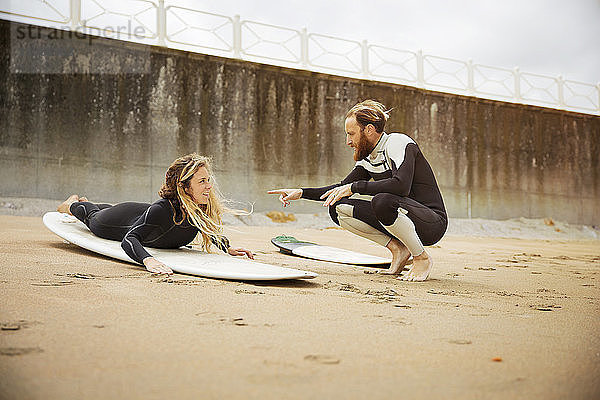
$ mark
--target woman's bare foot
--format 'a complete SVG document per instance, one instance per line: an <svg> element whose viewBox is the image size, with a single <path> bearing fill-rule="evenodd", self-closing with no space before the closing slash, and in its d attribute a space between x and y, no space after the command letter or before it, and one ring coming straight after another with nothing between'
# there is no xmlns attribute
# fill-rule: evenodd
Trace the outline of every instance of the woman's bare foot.
<svg viewBox="0 0 600 400"><path fill-rule="evenodd" d="M433 266L433 262L431 258L425 250L423 253L417 256L413 256L413 265L408 271L405 275L399 276L398 279L405 281L424 281L428 278Z"/></svg>
<svg viewBox="0 0 600 400"><path fill-rule="evenodd" d="M75 194L69 196L63 203L58 206L57 211L71 215L73 214L70 211L70 206L75 202L79 201L79 196Z"/></svg>
<svg viewBox="0 0 600 400"><path fill-rule="evenodd" d="M397 239L393 238L386 247L391 251L392 255L392 261L389 268L380 271L380 274L389 275L396 275L400 273L408 263L409 264L413 261L410 260L411 254L404 244Z"/></svg>

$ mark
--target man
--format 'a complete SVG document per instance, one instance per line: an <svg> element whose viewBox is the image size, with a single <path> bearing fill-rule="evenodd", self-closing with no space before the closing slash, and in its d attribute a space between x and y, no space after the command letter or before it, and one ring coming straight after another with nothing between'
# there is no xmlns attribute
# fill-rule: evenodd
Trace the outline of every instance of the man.
<svg viewBox="0 0 600 400"><path fill-rule="evenodd" d="M285 207L293 200L301 199L324 200L323 205L328 207L333 221L345 229L388 248L392 254L391 266L387 273L400 274L412 254L413 265L400 279L407 281L423 281L427 279L433 266L432 260L422 245L432 245L441 239L447 229L447 218L443 200L432 169L415 142L403 133L384 133L384 127L389 113L382 104L372 100L367 100L357 104L348 111L345 121L346 144L354 148L355 167L345 179L337 184L319 188L285 189L270 190L269 194L280 194L280 200Z"/></svg>

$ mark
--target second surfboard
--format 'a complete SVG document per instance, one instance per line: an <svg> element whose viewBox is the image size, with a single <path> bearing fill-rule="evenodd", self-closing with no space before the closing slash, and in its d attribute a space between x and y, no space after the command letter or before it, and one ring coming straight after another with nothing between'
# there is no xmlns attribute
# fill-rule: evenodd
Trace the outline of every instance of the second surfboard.
<svg viewBox="0 0 600 400"><path fill-rule="evenodd" d="M282 235L271 239L272 243L279 248L280 252L287 254L318 260L354 265L373 266L384 266L390 264L391 259L356 252L299 240L294 237Z"/></svg>

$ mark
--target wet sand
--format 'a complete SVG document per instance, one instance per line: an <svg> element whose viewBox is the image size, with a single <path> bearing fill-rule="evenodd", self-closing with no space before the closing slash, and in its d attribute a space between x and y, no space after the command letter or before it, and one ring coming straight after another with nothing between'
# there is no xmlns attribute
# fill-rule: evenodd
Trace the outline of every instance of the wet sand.
<svg viewBox="0 0 600 400"><path fill-rule="evenodd" d="M0 265L1 302L0 313L0 399L165 399L231 398L236 399L406 398L513 399L600 399L600 241L586 240L569 241L498 238L450 235L429 250L436 261L431 279L423 283L408 283L375 273L373 268L352 267L282 255L268 240L283 233L325 244L386 257L385 249L339 229L317 229L270 226L237 226L227 233L233 245L254 249L258 261L318 272L318 279L272 283L242 283L176 275L169 278L154 277L137 266L110 260L66 243L45 229L39 217L0 216L0 246L3 255Z"/></svg>

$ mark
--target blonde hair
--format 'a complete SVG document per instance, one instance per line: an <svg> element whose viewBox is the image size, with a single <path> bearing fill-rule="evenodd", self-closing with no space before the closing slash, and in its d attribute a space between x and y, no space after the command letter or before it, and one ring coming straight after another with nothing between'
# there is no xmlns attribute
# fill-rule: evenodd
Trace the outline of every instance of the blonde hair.
<svg viewBox="0 0 600 400"><path fill-rule="evenodd" d="M355 117L357 122L361 127L363 129L369 124L373 125L378 133L382 133L386 122L392 109L386 110L386 108L383 104L373 100L365 100L354 105L347 113L345 118Z"/></svg>
<svg viewBox="0 0 600 400"><path fill-rule="evenodd" d="M223 237L223 231L222 214L227 213L239 215L249 215L246 211L229 208L224 205L225 200L214 182L209 194L207 204L196 204L186 190L189 186L192 178L199 168L205 167L213 181L212 171L209 158L195 153L191 153L175 160L167 170L164 183L158 193L161 197L169 200L174 210L173 220L175 224L179 225L187 219L191 225L195 226L199 231L193 243L200 244L200 237L203 250L210 252L212 245L212 238L218 241ZM181 220L177 221L178 210L181 215Z"/></svg>

